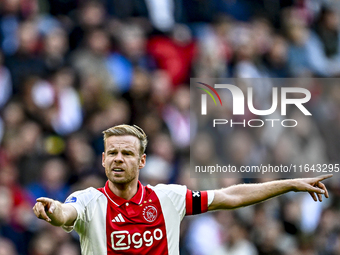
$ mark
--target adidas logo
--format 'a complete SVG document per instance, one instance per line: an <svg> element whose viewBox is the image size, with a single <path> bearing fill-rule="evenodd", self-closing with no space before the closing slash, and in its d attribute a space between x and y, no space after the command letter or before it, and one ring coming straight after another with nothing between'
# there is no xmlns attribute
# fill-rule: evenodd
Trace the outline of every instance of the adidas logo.
<svg viewBox="0 0 340 255"><path fill-rule="evenodd" d="M121 214L119 214L111 221L114 222L125 222L125 221Z"/></svg>

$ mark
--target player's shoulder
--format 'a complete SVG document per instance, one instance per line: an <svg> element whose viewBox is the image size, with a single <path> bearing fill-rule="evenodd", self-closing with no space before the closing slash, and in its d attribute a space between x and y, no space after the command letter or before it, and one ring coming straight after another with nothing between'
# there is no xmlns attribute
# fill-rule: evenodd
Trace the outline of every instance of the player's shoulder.
<svg viewBox="0 0 340 255"><path fill-rule="evenodd" d="M147 187L155 191L156 192L162 192L168 194L172 193L181 194L185 194L187 190L187 188L185 185L173 184L158 184L155 186L147 185Z"/></svg>
<svg viewBox="0 0 340 255"><path fill-rule="evenodd" d="M185 213L185 203L186 199L187 187L183 185L173 184L159 184L155 186L152 186L148 185L149 188L153 190L156 194L163 208L163 211L173 212L177 212L181 219L184 217Z"/></svg>
<svg viewBox="0 0 340 255"><path fill-rule="evenodd" d="M66 199L65 204L68 203L74 203L79 202L84 203L86 204L98 199L99 197L104 196L102 192L95 188L91 187L85 189L76 191L70 194L68 198Z"/></svg>

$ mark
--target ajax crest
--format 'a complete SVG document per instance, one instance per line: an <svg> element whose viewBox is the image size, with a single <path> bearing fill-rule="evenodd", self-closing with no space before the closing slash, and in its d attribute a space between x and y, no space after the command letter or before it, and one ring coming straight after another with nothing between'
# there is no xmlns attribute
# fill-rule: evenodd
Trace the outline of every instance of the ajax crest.
<svg viewBox="0 0 340 255"><path fill-rule="evenodd" d="M143 210L143 216L146 221L150 222L154 222L156 219L158 214L157 210L154 206L150 205L148 206L146 206Z"/></svg>

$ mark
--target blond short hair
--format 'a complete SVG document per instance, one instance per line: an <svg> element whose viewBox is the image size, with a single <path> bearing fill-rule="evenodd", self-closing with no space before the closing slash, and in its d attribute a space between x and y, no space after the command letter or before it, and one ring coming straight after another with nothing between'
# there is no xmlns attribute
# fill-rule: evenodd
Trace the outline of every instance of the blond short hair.
<svg viewBox="0 0 340 255"><path fill-rule="evenodd" d="M132 125L123 124L122 125L118 125L107 129L108 130L103 131L104 147L105 149L107 138L113 136L122 136L129 135L134 136L138 138L140 142L140 148L139 150L140 156L144 154L148 141L147 142L147 137L145 133L142 128L141 128L136 125L130 126Z"/></svg>

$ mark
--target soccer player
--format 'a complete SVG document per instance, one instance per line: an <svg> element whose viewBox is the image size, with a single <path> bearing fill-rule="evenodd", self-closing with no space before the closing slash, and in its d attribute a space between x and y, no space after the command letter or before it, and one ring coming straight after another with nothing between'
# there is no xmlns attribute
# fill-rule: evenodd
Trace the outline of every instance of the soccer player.
<svg viewBox="0 0 340 255"><path fill-rule="evenodd" d="M184 216L202 213L213 210L224 209L233 209L257 203L290 191L304 191L309 192L315 201L322 201L322 195L328 196L327 188L321 181L333 175L326 175L314 178L292 179L275 181L258 184L240 184L218 190L200 191L190 191L186 186L161 184L154 186L143 186L138 180L139 172L146 164L145 150L147 143L147 138L143 130L137 126L119 125L103 131L105 150L102 155L102 163L108 180L103 188L96 189L91 187L84 190L74 192L62 203L49 198L38 198L33 210L36 216L56 226L60 226L67 231L76 230L80 236L81 250L83 255L140 254L155 254L170 255L179 254L179 237L180 223Z"/></svg>

